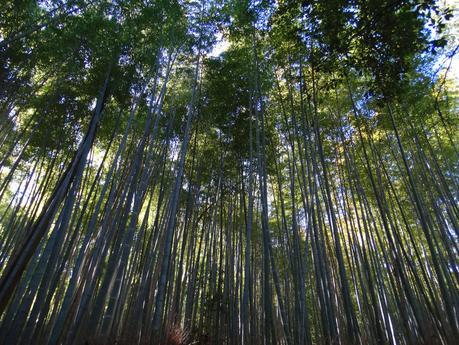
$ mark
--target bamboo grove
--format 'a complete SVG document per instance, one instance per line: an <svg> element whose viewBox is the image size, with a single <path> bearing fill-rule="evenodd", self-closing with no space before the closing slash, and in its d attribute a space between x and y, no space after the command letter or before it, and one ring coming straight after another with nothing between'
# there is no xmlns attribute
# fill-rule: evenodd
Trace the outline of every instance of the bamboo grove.
<svg viewBox="0 0 459 345"><path fill-rule="evenodd" d="M255 1L119 0L15 1L1 0L0 9L0 344L287 344L362 344L439 345L456 344L459 336L459 308L458 105L454 86L444 73L456 49L448 21L454 20L453 11L434 1L399 0ZM222 54L212 54L221 36L228 45Z"/></svg>

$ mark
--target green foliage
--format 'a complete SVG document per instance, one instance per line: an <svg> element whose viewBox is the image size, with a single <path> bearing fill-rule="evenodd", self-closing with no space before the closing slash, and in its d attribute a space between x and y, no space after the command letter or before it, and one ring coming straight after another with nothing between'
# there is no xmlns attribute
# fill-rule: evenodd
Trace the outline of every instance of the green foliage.
<svg viewBox="0 0 459 345"><path fill-rule="evenodd" d="M84 342L90 336L141 341L161 337L160 324L179 325L215 339L216 343L247 344L376 344L397 342L428 344L428 329L434 329L440 345L457 338L457 255L458 99L450 80L437 70L437 54L445 44L445 24L452 14L434 1L345 0L305 1L100 0L80 1L3 1L0 5L0 155L0 273L0 341L50 343ZM219 35L228 47L218 56L211 55Z"/></svg>

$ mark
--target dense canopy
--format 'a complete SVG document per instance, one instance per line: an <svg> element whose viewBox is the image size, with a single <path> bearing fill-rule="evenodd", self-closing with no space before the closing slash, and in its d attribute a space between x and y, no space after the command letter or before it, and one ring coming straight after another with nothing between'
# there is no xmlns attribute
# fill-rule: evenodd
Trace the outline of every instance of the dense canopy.
<svg viewBox="0 0 459 345"><path fill-rule="evenodd" d="M458 86L447 76L457 49L454 9L432 0L0 0L0 345L112 344L345 345L453 345L459 337L459 120Z"/></svg>

